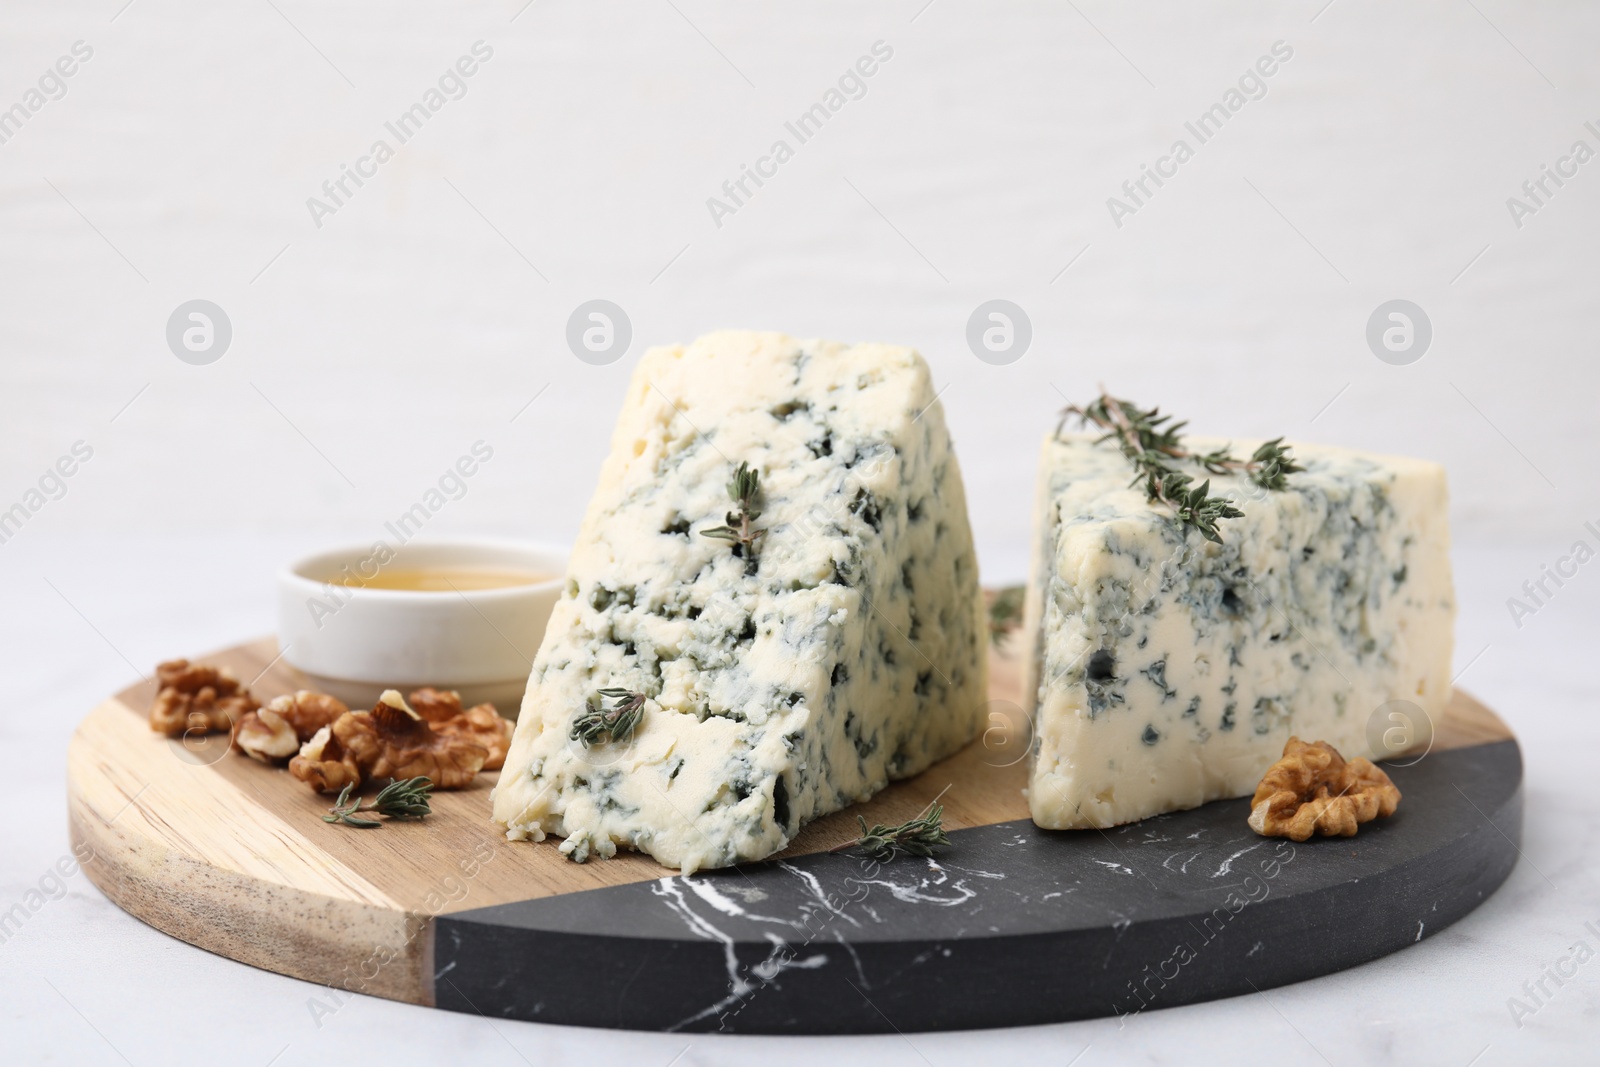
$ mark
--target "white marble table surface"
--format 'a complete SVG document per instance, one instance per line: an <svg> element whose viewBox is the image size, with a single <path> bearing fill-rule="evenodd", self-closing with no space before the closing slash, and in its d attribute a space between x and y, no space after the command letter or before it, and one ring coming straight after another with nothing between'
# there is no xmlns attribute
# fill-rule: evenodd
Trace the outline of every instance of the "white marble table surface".
<svg viewBox="0 0 1600 1067"><path fill-rule="evenodd" d="M1594 818L1595 763L1600 753L1600 688L1591 669L1600 585L1572 586L1517 632L1502 602L1528 574L1529 554L1503 549L1456 554L1462 606L1457 659L1462 686L1497 709L1518 734L1526 762L1525 858L1495 895L1461 922L1394 956L1346 972L1252 996L1148 1013L1138 1017L1004 1031L805 1040L600 1032L470 1017L357 996L334 1016L317 1018L309 1003L324 994L314 985L249 968L174 940L123 914L79 874L0 949L0 1028L8 1062L175 1064L213 1062L266 1065L287 1046L280 1063L319 1063L374 1056L373 1062L608 1062L666 1065L687 1046L680 1064L803 1063L824 1055L889 1064L959 1064L1001 1054L1010 1062L1064 1065L1111 1063L1260 1064L1388 1064L1592 1063L1600 1008L1600 964L1590 962L1518 1027L1506 1003L1581 939L1600 949L1585 923L1600 925L1600 832ZM23 562L9 567L0 643L6 649L8 696L0 725L16 771L8 793L14 805L0 856L0 906L17 900L66 853L63 753L76 721L97 701L129 681L136 666L272 631L272 568L300 547L278 539L85 538L34 544Z"/></svg>
<svg viewBox="0 0 1600 1067"><path fill-rule="evenodd" d="M0 1063L782 1064L829 1058L878 1064L1444 1064L1596 1063L1600 1033L1600 962L1588 961L1520 1021L1507 1004L1600 925L1600 691L1595 665L1600 564L1587 563L1519 628L1506 604L1600 520L1596 268L1600 161L1548 180L1579 138L1600 147L1600 9L1572 2L1322 0L1108 3L823 0L779 12L728 0L632 0L595 6L547 0L238 0L13 0L0 17L0 513L80 440L94 457L0 545L0 740L10 758L0 864L0 913L26 898L65 853L64 748L82 714L157 661L270 633L273 569L301 551L376 536L477 439L496 455L427 531L571 541L638 349L728 325L915 344L931 363L960 455L986 580L1020 578L1037 442L1066 395L1079 400L1098 383L1193 418L1198 432L1295 437L1442 460L1451 478L1461 684L1500 712L1521 738L1527 765L1525 857L1500 891L1467 919L1396 955L1355 970L1259 995L1105 1021L1000 1032L799 1040L602 1033L473 1018L358 997L318 1025L311 986L208 955L124 916L78 874L0 945ZM317 225L306 205L479 39L495 54L376 175ZM705 207L879 40L894 57L720 227ZM1294 57L1121 226L1106 206L1279 40ZM633 349L611 367L582 364L563 340L572 309L596 296L616 301L633 321ZM979 362L964 335L972 309L996 296L1020 303L1033 322L1033 347L1009 367ZM1373 309L1396 297L1418 302L1434 324L1431 350L1406 367L1377 360L1364 334ZM233 324L231 349L209 366L180 363L164 336L173 309L196 297L217 302ZM2 119L79 40L94 53L14 131ZM1537 212L1517 218L1507 204L1542 179Z"/></svg>

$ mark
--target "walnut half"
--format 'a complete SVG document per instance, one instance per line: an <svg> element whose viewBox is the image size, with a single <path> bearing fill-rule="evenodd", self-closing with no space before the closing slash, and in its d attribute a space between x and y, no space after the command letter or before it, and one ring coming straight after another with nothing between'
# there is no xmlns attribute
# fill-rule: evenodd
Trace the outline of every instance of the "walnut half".
<svg viewBox="0 0 1600 1067"><path fill-rule="evenodd" d="M238 722L234 738L235 746L244 754L265 763L280 763L291 758L322 728L328 726L350 709L334 697L302 689L292 695L279 696L260 709L246 713Z"/></svg>
<svg viewBox="0 0 1600 1067"><path fill-rule="evenodd" d="M332 727L323 727L301 747L299 753L290 760L289 771L293 777L307 782L314 790L324 793L337 793L347 786L359 786L362 779L361 770L354 756L333 733Z"/></svg>
<svg viewBox="0 0 1600 1067"><path fill-rule="evenodd" d="M438 789L460 789L471 782L490 756L486 748L465 736L435 731L425 719L409 707L396 690L386 690L372 711L347 712L305 744L288 766L291 774L321 792L336 792L352 780L358 785L362 779L429 777Z"/></svg>
<svg viewBox="0 0 1600 1067"><path fill-rule="evenodd" d="M443 691L425 686L408 694L410 704L435 732L469 740L487 750L488 756L483 766L483 770L500 770L509 751L514 723L501 716L492 704L485 703L463 710L460 694L455 691Z"/></svg>
<svg viewBox="0 0 1600 1067"><path fill-rule="evenodd" d="M157 668L158 691L150 711L150 728L172 738L191 731L206 732L230 732L238 720L258 707L258 703L228 669L192 664L185 658L160 663Z"/></svg>
<svg viewBox="0 0 1600 1067"><path fill-rule="evenodd" d="M1267 771L1253 797L1249 826L1259 834L1305 841L1315 833L1327 836L1355 836L1360 823L1394 814L1402 795L1383 770L1361 757L1346 762L1337 750L1323 741L1306 743L1292 736L1285 746L1282 758Z"/></svg>

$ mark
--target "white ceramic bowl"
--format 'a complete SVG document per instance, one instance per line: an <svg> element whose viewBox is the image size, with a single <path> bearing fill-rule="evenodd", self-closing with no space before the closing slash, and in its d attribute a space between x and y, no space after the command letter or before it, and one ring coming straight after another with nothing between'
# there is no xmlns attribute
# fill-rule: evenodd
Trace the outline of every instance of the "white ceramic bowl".
<svg viewBox="0 0 1600 1067"><path fill-rule="evenodd" d="M458 690L468 705L488 700L507 716L515 716L547 622L560 592L568 558L565 549L510 541L473 539L410 543L393 550L389 561L380 563L372 545L353 545L308 555L284 568L278 578L278 639L283 658L307 676L310 685L355 707L370 707L384 688L407 690L425 685ZM371 588L342 584L344 574L371 577L376 570L440 567L510 568L553 575L547 582L478 590L423 591Z"/></svg>

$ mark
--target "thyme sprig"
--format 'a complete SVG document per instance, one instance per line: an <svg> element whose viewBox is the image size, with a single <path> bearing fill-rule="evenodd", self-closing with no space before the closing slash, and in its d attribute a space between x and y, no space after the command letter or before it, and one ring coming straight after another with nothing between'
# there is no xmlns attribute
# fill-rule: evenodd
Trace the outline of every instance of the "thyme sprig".
<svg viewBox="0 0 1600 1067"><path fill-rule="evenodd" d="M1209 495L1209 478L1195 486L1193 477L1178 467L1180 461L1190 461L1211 475L1244 474L1255 484L1272 492L1288 489L1287 475L1304 470L1294 460L1281 436L1259 446L1247 461L1232 454L1229 445L1199 454L1183 445L1182 431L1188 424L1154 408L1144 409L1128 400L1112 397L1103 390L1098 398L1085 406L1069 405L1063 410L1057 434L1071 416L1105 431L1100 440L1113 440L1134 466L1135 476L1130 485L1143 483L1148 500L1170 507L1180 523L1194 526L1206 539L1221 544L1217 522L1244 514L1225 497Z"/></svg>
<svg viewBox="0 0 1600 1067"><path fill-rule="evenodd" d="M347 784L339 795L329 814L322 817L326 823L347 825L359 828L374 828L382 825L379 821L361 817L358 813L369 810L389 819L422 818L431 814L429 799L433 788L432 780L424 775L405 780L390 781L372 800L363 802L359 797L351 799L354 783Z"/></svg>
<svg viewBox="0 0 1600 1067"><path fill-rule="evenodd" d="M603 737L614 742L622 742L631 737L643 716L644 695L624 688L604 688L588 700L585 711L575 719L569 736L587 746L599 743Z"/></svg>
<svg viewBox="0 0 1600 1067"><path fill-rule="evenodd" d="M1026 589L1020 585L1001 588L995 592L988 607L990 636L992 644L999 646L1022 622Z"/></svg>
<svg viewBox="0 0 1600 1067"><path fill-rule="evenodd" d="M754 520L761 515L762 495L759 472L750 468L747 462L742 461L727 485L727 492L737 506L737 510L726 513L724 525L698 531L703 536L727 541L734 545L735 554L745 559L747 573L754 573L757 563L756 556L758 543L767 533L766 529L753 526Z"/></svg>
<svg viewBox="0 0 1600 1067"><path fill-rule="evenodd" d="M926 857L949 845L950 841L942 826L942 806L933 802L918 816L902 824L892 827L877 823L869 829L863 818L858 817L862 832L860 837L835 847L829 851L838 852L858 846L878 863L887 863L900 853Z"/></svg>

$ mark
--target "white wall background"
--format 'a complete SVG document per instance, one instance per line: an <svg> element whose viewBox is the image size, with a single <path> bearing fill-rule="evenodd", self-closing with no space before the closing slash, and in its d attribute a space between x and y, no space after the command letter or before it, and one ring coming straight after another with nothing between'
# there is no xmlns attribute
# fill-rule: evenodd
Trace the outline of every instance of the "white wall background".
<svg viewBox="0 0 1600 1067"><path fill-rule="evenodd" d="M414 501L474 439L491 441L497 458L429 530L571 539L631 366L642 347L730 325L915 344L935 366L967 476L981 552L992 578L1016 577L1024 546L1035 443L1063 402L1102 382L1223 434L1287 435L1437 458L1450 466L1460 544L1566 544L1600 509L1593 457L1600 161L1589 165L1518 230L1504 201L1581 137L1600 111L1592 53L1600 11L1577 4L1377 4L1088 5L820 4L782 16L737 5L534 3L423 5L136 2L110 22L117 4L8 3L0 49L0 106L10 105L77 39L95 55L0 153L0 503L8 504L78 438L92 443L94 459L3 553L64 532L281 533L309 543L367 535ZM704 203L880 39L894 59L741 210L717 228ZM1105 202L1280 39L1295 56L1137 215L1114 227ZM349 164L478 39L495 55L347 206L315 228L305 201ZM610 368L581 364L563 342L567 314L592 296L615 300L633 319L634 349ZM1009 368L979 363L963 340L968 313L996 295L1020 303L1035 324L1031 351ZM1435 324L1431 351L1411 367L1381 364L1363 339L1368 313L1395 296L1419 302ZM164 323L177 304L200 296L224 307L235 331L219 363L189 367L167 350ZM513 424L508 420L547 382L551 388Z"/></svg>
<svg viewBox="0 0 1600 1067"><path fill-rule="evenodd" d="M987 579L1021 577L1036 445L1063 401L1105 385L1189 416L1198 432L1296 437L1441 459L1453 479L1462 682L1513 723L1528 759L1526 862L1481 910L1411 949L1354 971L1253 997L1115 1020L1009 1032L807 1043L610 1034L477 1020L360 998L332 1026L316 1027L305 1005L317 988L202 954L124 916L81 878L0 950L0 1045L28 1062L298 1062L318 1058L419 1062L802 1063L833 1055L887 1064L966 1063L1003 1049L1016 1062L1282 1063L1308 1034L1338 1062L1589 1063L1600 980L1588 969L1523 1029L1504 1006L1586 932L1600 866L1592 790L1598 689L1589 670L1600 585L1589 567L1519 629L1504 603L1600 517L1596 440L1600 160L1589 163L1518 229L1505 201L1600 122L1600 8L1575 2L1318 0L1214 4L815 3L778 9L711 0L453 2L0 0L0 110L81 39L95 55L0 151L0 512L80 439L95 455L0 551L0 741L17 766L0 865L0 910L21 898L65 851L63 751L84 711L154 663L270 632L274 567L328 541L374 537L479 438L496 454L427 531L571 540L640 349L729 325L915 344L932 362L958 443ZM880 39L895 55L745 208L716 228L704 203ZM304 204L480 39L495 56L372 181L318 230ZM1120 230L1105 204L1280 39L1294 58ZM636 348L608 368L580 363L563 340L570 311L597 296L627 309ZM1013 366L986 366L966 348L968 314L995 296L1018 302L1033 319L1033 347ZM164 340L168 315L195 297L221 304L234 325L231 349L208 367L180 363ZM1389 367L1366 347L1368 315L1394 297L1426 308L1436 337L1419 363Z"/></svg>

